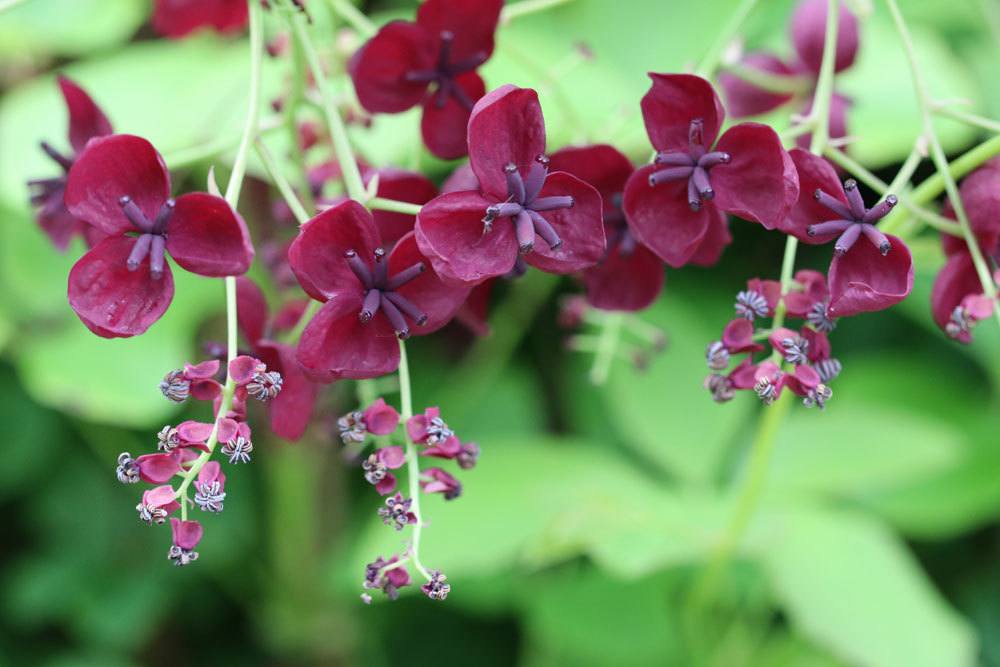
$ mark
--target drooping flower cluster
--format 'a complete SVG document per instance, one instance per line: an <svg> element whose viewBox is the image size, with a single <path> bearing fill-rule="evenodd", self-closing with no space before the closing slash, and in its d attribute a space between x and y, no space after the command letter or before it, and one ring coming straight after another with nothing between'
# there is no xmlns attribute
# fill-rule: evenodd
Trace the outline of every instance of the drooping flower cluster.
<svg viewBox="0 0 1000 667"><path fill-rule="evenodd" d="M134 457L128 452L121 453L117 459L116 476L122 484L133 484L142 481L156 486L145 491L136 509L140 520L149 525L161 525L170 519L174 538L167 557L177 566L186 565L198 558L195 548L204 533L199 521L187 520L188 510L196 507L205 512L220 513L224 510L226 476L220 463L211 459L216 446L230 464L249 463L253 449L251 430L246 421L246 402L249 397L267 403L281 395L285 383L282 375L254 357L240 355L227 365L229 377L234 384L232 406L226 414L218 414L224 389L220 381L220 361L209 360L167 373L159 387L164 397L175 402L183 402L190 398L214 404L215 422L184 421L176 426L166 424L157 435L157 452ZM170 516L181 509L181 519ZM176 476L181 480L176 486L172 481Z"/></svg>

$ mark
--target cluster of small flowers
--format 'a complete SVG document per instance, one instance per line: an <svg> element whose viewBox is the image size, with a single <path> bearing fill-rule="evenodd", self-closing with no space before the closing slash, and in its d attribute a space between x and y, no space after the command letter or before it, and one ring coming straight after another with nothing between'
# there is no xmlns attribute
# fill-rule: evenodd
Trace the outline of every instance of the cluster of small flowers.
<svg viewBox="0 0 1000 667"><path fill-rule="evenodd" d="M396 491L398 482L393 472L408 462L403 446L377 443L373 451L362 459L361 465L365 479L381 496L388 496L377 514L384 524L400 532L408 525L417 525L421 520L414 507L414 499ZM420 447L418 455L454 461L462 469L471 469L476 465L481 448L474 442L463 443L442 418L438 407L432 407L406 420L405 429L407 441ZM344 446L364 447L370 436L384 438L396 433L400 425L400 414L380 397L366 408L347 413L338 420L338 430ZM387 561L380 557L368 566L364 585L366 589L380 588L393 600L398 589L411 583L406 564L410 558L405 553L402 558L395 556ZM419 474L419 486L423 493L440 493L447 501L461 496L463 486L452 474L440 467L432 467L419 472L415 460L408 474ZM443 574L436 572L422 589L431 599L444 599L450 589ZM365 594L362 599L370 603L370 596Z"/></svg>
<svg viewBox="0 0 1000 667"><path fill-rule="evenodd" d="M249 397L266 403L278 396L282 388L282 376L255 358L241 354L228 364L228 373L235 386L232 407L226 415L216 414L216 423L186 421L175 426L165 425L157 435L157 453L146 454L133 458L129 452L120 453L115 474L122 484L133 484L141 481L158 486L144 491L141 501L136 507L140 520L149 525L161 525L170 520L174 537L167 557L178 566L185 565L199 558L195 548L204 533L200 522L186 520L187 508L181 503L192 503L205 512L218 513L224 510L226 477L219 462L210 460L215 443L222 443L220 449L230 464L249 463L253 449L250 429L246 421L246 402ZM165 397L175 403L190 399L213 402L217 414L223 390L219 381L220 361L210 360L167 373L159 387ZM193 483L195 492L192 500L187 498L187 489ZM182 480L177 489L169 482L178 475ZM177 509L182 509L182 518L170 517Z"/></svg>

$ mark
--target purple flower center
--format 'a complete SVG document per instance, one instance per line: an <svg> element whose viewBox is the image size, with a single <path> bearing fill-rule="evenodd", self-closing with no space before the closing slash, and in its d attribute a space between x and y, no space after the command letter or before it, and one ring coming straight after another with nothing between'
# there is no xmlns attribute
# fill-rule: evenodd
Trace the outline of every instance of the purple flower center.
<svg viewBox="0 0 1000 667"><path fill-rule="evenodd" d="M437 62L434 68L425 70L412 70L406 73L405 80L411 83L437 84L434 103L437 108L442 108L446 103L449 97L454 97L456 101L468 111L472 110L474 103L458 83L456 79L460 74L475 70L489 58L484 51L477 52L468 58L453 62L451 58L452 45L454 40L454 34L449 31L443 31L440 35L441 43Z"/></svg>
<svg viewBox="0 0 1000 667"><path fill-rule="evenodd" d="M378 247L374 252L374 263L372 267L362 260L355 250L349 250L344 254L349 266L361 283L365 291L362 307L358 318L365 323L370 322L380 310L384 314L398 336L403 340L411 334L407 319L411 320L419 326L425 324L428 318L419 308L408 299L396 291L422 274L426 269L424 262L418 262L390 277L384 249Z"/></svg>
<svg viewBox="0 0 1000 667"><path fill-rule="evenodd" d="M129 196L124 195L119 198L119 204L126 216L140 234L137 238L127 259L127 266L129 271L135 271L148 256L150 264L150 272L153 278L158 279L162 276L165 262L166 242L166 230L168 221L175 207L175 200L167 199L161 207L154 221L150 221L139 207Z"/></svg>
<svg viewBox="0 0 1000 667"><path fill-rule="evenodd" d="M687 179L688 183L687 193L689 206L694 211L700 210L702 202L713 199L715 194L710 181L709 173L712 168L720 164L728 164L731 160L731 154L724 152L707 150L704 144L704 123L702 119L694 119L689 125L689 146L687 151L661 151L656 154L653 164L665 166L664 168L651 173L648 180L651 186L666 182Z"/></svg>
<svg viewBox="0 0 1000 667"><path fill-rule="evenodd" d="M484 234L490 232L494 221L500 217L511 218L515 227L515 232L520 252L525 255L533 251L536 235L541 237L553 251L563 243L554 229L541 213L546 211L569 208L575 204L572 196L554 196L538 197L548 176L549 158L540 154L532 165L526 178L522 178L515 164L511 163L504 167L508 189L508 197L506 201L488 206L482 220L484 227Z"/></svg>
<svg viewBox="0 0 1000 667"><path fill-rule="evenodd" d="M814 198L826 208L839 217L835 219L809 226L806 233L810 236L834 234L839 234L835 247L835 254L843 255L850 249L862 234L877 248L884 257L890 250L891 244L886 236L876 228L875 224L889 213L898 201L896 196L890 195L870 209L866 208L855 180L850 179L844 182L844 191L848 201L846 205L838 199L818 189L814 193Z"/></svg>

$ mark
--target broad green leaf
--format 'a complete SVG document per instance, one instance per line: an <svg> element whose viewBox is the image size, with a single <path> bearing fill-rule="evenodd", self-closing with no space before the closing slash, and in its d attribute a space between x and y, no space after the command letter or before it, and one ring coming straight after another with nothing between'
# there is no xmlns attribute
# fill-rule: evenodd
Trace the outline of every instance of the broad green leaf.
<svg viewBox="0 0 1000 667"><path fill-rule="evenodd" d="M30 0L0 15L0 56L7 62L38 60L60 56L79 56L113 47L128 40L150 14L150 3L140 0Z"/></svg>

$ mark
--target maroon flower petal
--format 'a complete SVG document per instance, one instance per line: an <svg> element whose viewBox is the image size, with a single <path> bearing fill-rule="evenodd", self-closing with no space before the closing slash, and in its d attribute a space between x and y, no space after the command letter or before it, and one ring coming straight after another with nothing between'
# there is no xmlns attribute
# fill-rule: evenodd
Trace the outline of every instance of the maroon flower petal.
<svg viewBox="0 0 1000 667"><path fill-rule="evenodd" d="M512 225L501 219L484 235L482 219L490 202L477 192L457 192L439 196L424 206L417 217L415 235L420 251L431 261L434 271L446 281L474 284L495 276L503 275L513 268L517 256L518 248Z"/></svg>
<svg viewBox="0 0 1000 667"><path fill-rule="evenodd" d="M550 156L549 172L563 171L573 175L594 187L602 197L605 212L614 210L615 204L612 197L622 193L626 181L634 170L631 161L617 149L607 144L596 144L582 147L568 147L558 150Z"/></svg>
<svg viewBox="0 0 1000 667"><path fill-rule="evenodd" d="M687 201L687 181L674 181L651 186L648 181L649 175L660 167L653 165L647 165L637 170L626 183L623 200L623 206L629 227L638 240L645 245L670 266L678 268L686 264L694 254L708 231L714 214L712 204L705 205L697 213L691 210Z"/></svg>
<svg viewBox="0 0 1000 667"><path fill-rule="evenodd" d="M720 139L716 148L733 156L730 163L716 165L711 171L711 180L715 195L715 203L720 209L745 219L761 223L766 229L774 229L782 223L799 196L799 183L794 164L782 146L780 138L770 127L755 123L743 123L730 128Z"/></svg>
<svg viewBox="0 0 1000 667"><path fill-rule="evenodd" d="M217 374L221 364L219 360L215 359L211 359L195 364L185 363L183 372L186 379L191 380L211 379Z"/></svg>
<svg viewBox="0 0 1000 667"><path fill-rule="evenodd" d="M391 167L376 170L368 168L363 175L366 186L375 173L379 176L377 196L388 199L422 205L434 198L437 194L437 189L434 183L423 174ZM386 247L392 247L403 236L414 229L415 215L376 210L371 213L382 242Z"/></svg>
<svg viewBox="0 0 1000 667"><path fill-rule="evenodd" d="M183 195L177 198L174 210L168 221L166 248L174 260L184 269L200 275L214 277L241 275L248 270L254 256L254 251L247 228L241 216L232 209L223 198L206 193L196 192Z"/></svg>
<svg viewBox="0 0 1000 667"><path fill-rule="evenodd" d="M807 232L810 225L836 219L837 215L815 200L815 191L820 190L849 206L837 173L828 161L805 150L794 148L788 153L797 171L799 182L799 198L789 212L785 222L778 229L794 236L805 243L814 244L826 243L836 238L837 234L809 236Z"/></svg>
<svg viewBox="0 0 1000 667"><path fill-rule="evenodd" d="M833 257L829 271L829 281L831 296L829 311L831 316L842 317L864 312L872 312L885 309L903 300L912 290L914 275L912 259L909 249L901 239L888 235L891 246L890 252L884 257L872 243L858 242L847 253Z"/></svg>
<svg viewBox="0 0 1000 667"><path fill-rule="evenodd" d="M267 363L269 369L280 371L283 381L279 394L268 402L271 428L275 434L287 440L296 441L301 438L312 416L319 387L304 375L298 364L294 347L271 341L260 341L255 348L255 352Z"/></svg>
<svg viewBox="0 0 1000 667"><path fill-rule="evenodd" d="M477 336L485 336L490 334L490 326L488 322L490 299L495 278L474 286L465 301L456 312L455 319Z"/></svg>
<svg viewBox="0 0 1000 667"><path fill-rule="evenodd" d="M470 288L462 285L457 286L444 283L435 272L431 263L420 253L414 234L410 233L402 238L388 257L390 277L418 263L423 263L426 268L424 272L395 291L407 299L423 312L428 318L424 324L411 328L411 335L426 335L440 328L450 321L470 292Z"/></svg>
<svg viewBox="0 0 1000 667"><path fill-rule="evenodd" d="M263 293L254 281L245 276L241 276L236 280L237 290L237 316L239 328L249 343L254 344L263 337L268 315L268 306Z"/></svg>
<svg viewBox="0 0 1000 667"><path fill-rule="evenodd" d="M524 257L528 264L550 273L571 273L593 266L605 255L606 241L603 220L603 206L601 196L592 186L566 172L549 173L539 196L572 196L574 201L572 207L547 211L541 214L563 241L554 251L541 238L535 243L533 251Z"/></svg>
<svg viewBox="0 0 1000 667"><path fill-rule="evenodd" d="M972 229L978 237L985 239L995 239L1000 236L1000 159L995 158L974 171L964 179L960 187L960 195ZM995 247L995 242L986 247Z"/></svg>
<svg viewBox="0 0 1000 667"><path fill-rule="evenodd" d="M815 73L819 73L822 61L828 8L828 0L803 0L795 10L790 23L790 34L793 45L801 61ZM837 45L834 71L839 72L853 64L858 50L859 36L858 19L846 8L845 3L841 2L837 28Z"/></svg>
<svg viewBox="0 0 1000 667"><path fill-rule="evenodd" d="M256 358L248 355L241 354L232 359L228 364L228 374L237 385L244 385L250 382L258 371L261 370L262 362Z"/></svg>
<svg viewBox="0 0 1000 667"><path fill-rule="evenodd" d="M853 101L850 97L834 92L831 97L828 132L831 139L842 139L848 135L847 119L848 113L853 105ZM805 133L796 138L796 145L803 150L808 150L811 143L812 133ZM799 114L805 118L811 113L814 100L810 99Z"/></svg>
<svg viewBox="0 0 1000 667"><path fill-rule="evenodd" d="M724 71L719 74L718 80L726 99L726 107L733 118L738 118L759 115L773 110L792 100L793 94L779 94L762 89L730 72ZM741 61L742 65L748 68L781 76L794 76L794 70L776 55L764 52L756 52L745 55Z"/></svg>
<svg viewBox="0 0 1000 667"><path fill-rule="evenodd" d="M732 242L732 236L730 232L728 216L714 206L709 209L710 218L708 230L695 251L687 262L692 265L706 267L714 266L719 260L724 250Z"/></svg>
<svg viewBox="0 0 1000 667"><path fill-rule="evenodd" d="M982 287L970 255L966 253L959 253L951 256L935 278L931 298L932 316L943 331L951 318L953 312L967 296L982 293ZM961 331L957 340L966 343L971 342L971 333Z"/></svg>
<svg viewBox="0 0 1000 667"><path fill-rule="evenodd" d="M170 480L180 469L177 457L173 452L169 454L151 454L140 456L136 459L139 469L141 479L147 483L156 484L162 484Z"/></svg>
<svg viewBox="0 0 1000 667"><path fill-rule="evenodd" d="M177 428L178 435L182 442L186 444L204 444L210 436L214 428L214 424L188 420L178 425Z"/></svg>
<svg viewBox="0 0 1000 667"><path fill-rule="evenodd" d="M94 137L112 134L112 127L106 116L86 92L73 81L64 76L58 75L57 80L66 103L69 115L68 132L69 141L76 153L82 152L88 141Z"/></svg>
<svg viewBox="0 0 1000 667"><path fill-rule="evenodd" d="M155 280L150 274L148 262L144 262L134 271L129 271L126 262L136 239L128 237L113 237L101 242L77 261L69 273L68 296L70 305L83 322L95 333L106 338L135 336L144 332L163 315L172 300L174 288L170 266L165 264L161 278Z"/></svg>
<svg viewBox="0 0 1000 667"><path fill-rule="evenodd" d="M479 183L469 163L465 162L456 168L443 183L441 187L441 194L454 192L475 191L479 190Z"/></svg>
<svg viewBox="0 0 1000 667"><path fill-rule="evenodd" d="M69 173L65 195L66 206L73 215L97 227L109 235L118 235L135 229L123 212L119 199L128 195L150 221L155 220L160 208L170 195L170 177L162 158L149 141L136 136L120 134L94 138L77 158Z"/></svg>
<svg viewBox="0 0 1000 667"><path fill-rule="evenodd" d="M197 521L184 521L173 517L170 519L173 539L173 544L181 548L190 550L195 548L200 541L203 535L203 526Z"/></svg>
<svg viewBox="0 0 1000 667"><path fill-rule="evenodd" d="M805 317L815 303L828 301L829 295L829 290L827 286L826 276L821 272L806 269L795 272L794 281L803 286L803 291L793 291L786 295L785 300L788 315L794 317Z"/></svg>
<svg viewBox="0 0 1000 667"><path fill-rule="evenodd" d="M354 200L347 200L317 215L300 228L299 234L288 249L288 261L303 289L315 299L325 301L333 294L349 289L361 295L362 285L351 269L345 257L346 252L353 249L368 265L373 260L375 250L380 244L378 233L370 213Z"/></svg>
<svg viewBox="0 0 1000 667"><path fill-rule="evenodd" d="M703 139L706 149L714 143L725 117L725 111L710 82L698 76L687 74L662 74L650 73L653 84L642 100L641 105L646 129L651 143L658 151L687 150L689 146L690 122L699 118L703 121Z"/></svg>
<svg viewBox="0 0 1000 667"><path fill-rule="evenodd" d="M327 302L317 313L303 331L297 351L297 360L308 377L320 382L329 382L335 379L364 379L376 377L395 371L399 364L399 349L395 335L385 317L376 317L367 323L362 323L358 316L362 306L362 295L360 291L346 290L340 293L331 293Z"/></svg>
<svg viewBox="0 0 1000 667"><path fill-rule="evenodd" d="M410 72L433 68L437 54L432 37L423 28L411 22L395 21L387 24L358 51L349 62L349 69L359 101L366 110L375 113L396 113L404 111L419 103L427 92L427 84L406 81L406 75Z"/></svg>
<svg viewBox="0 0 1000 667"><path fill-rule="evenodd" d="M480 99L474 107L468 123L468 136L470 163L483 193L497 201L505 200L508 194L505 167L509 164L515 164L525 174L538 156L544 153L546 140L544 121L537 94L534 90L506 84L490 92Z"/></svg>
<svg viewBox="0 0 1000 667"><path fill-rule="evenodd" d="M753 338L755 328L752 322L746 319L739 317L729 322L724 329L722 336L722 342L730 353L738 353L748 351L760 350L764 346L754 343Z"/></svg>
<svg viewBox="0 0 1000 667"><path fill-rule="evenodd" d="M489 57L494 50L494 37L503 3L503 0L426 0L417 8L416 23L426 29L427 33L434 36L439 40L442 32L446 31L452 33L451 61L456 62L478 55Z"/></svg>
<svg viewBox="0 0 1000 667"><path fill-rule="evenodd" d="M181 38L202 27L210 27L220 33L231 33L241 30L248 22L248 6L244 0L156 0L152 23L153 30L158 34L174 39Z"/></svg>
<svg viewBox="0 0 1000 667"><path fill-rule="evenodd" d="M583 272L583 281L586 288L587 300L592 306L606 310L637 311L644 309L654 301L662 289L664 281L664 269L661 259L641 244L637 244L631 252L623 256L620 245L616 245L601 262Z"/></svg>
<svg viewBox="0 0 1000 667"><path fill-rule="evenodd" d="M432 154L441 159L454 159L465 156L468 152L467 139L467 128L471 112L453 96L449 95L444 101L444 105L438 106L436 95L428 95L424 102L421 123L421 131L424 143ZM483 97L486 91L485 82L474 72L469 72L456 78L455 82L464 92L467 98L473 102Z"/></svg>
<svg viewBox="0 0 1000 667"><path fill-rule="evenodd" d="M95 228L73 217L65 207L63 200L63 191L59 190L51 196L59 198L51 204L47 202L36 214L36 219L40 227L50 239L58 251L65 251L75 236L83 233L84 229L97 231Z"/></svg>

